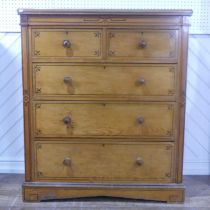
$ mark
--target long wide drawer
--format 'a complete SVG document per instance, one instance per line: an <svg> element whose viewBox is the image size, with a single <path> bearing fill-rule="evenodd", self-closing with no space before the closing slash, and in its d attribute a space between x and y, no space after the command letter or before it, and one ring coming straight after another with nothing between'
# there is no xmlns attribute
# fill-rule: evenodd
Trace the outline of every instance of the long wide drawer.
<svg viewBox="0 0 210 210"><path fill-rule="evenodd" d="M38 102L33 105L34 121L34 133L35 137L106 137L110 136L111 138L115 137L140 138L171 138L174 134L174 129L175 103L158 103L112 102L96 103L98 102Z"/></svg>
<svg viewBox="0 0 210 210"><path fill-rule="evenodd" d="M81 96L116 97L125 96L129 97L133 96L160 97L175 97L176 71L176 65L109 65L105 66L99 65L69 65L61 64L57 65L53 64L39 64L41 63L33 65L34 85L34 93L36 97L43 96L68 96L70 97Z"/></svg>
<svg viewBox="0 0 210 210"><path fill-rule="evenodd" d="M135 60L139 62L147 60L157 62L157 60L160 62L164 60L176 60L178 52L178 30L140 30L142 29L136 30L112 29L107 31L108 41L108 51L107 53L108 59L114 60L118 59L129 60Z"/></svg>
<svg viewBox="0 0 210 210"><path fill-rule="evenodd" d="M99 144L83 143L49 142L35 142L35 180L42 180L51 179L64 181L68 179L72 181L108 181L112 180L117 181L125 181L160 182L170 182L174 177L173 167L174 163L174 147L172 143L138 143L132 144L126 143L122 144L108 143Z"/></svg>
<svg viewBox="0 0 210 210"><path fill-rule="evenodd" d="M32 29L32 56L38 58L65 58L72 59L70 58L79 59L97 59L101 57L101 51L102 41L101 37L102 31L99 29Z"/></svg>

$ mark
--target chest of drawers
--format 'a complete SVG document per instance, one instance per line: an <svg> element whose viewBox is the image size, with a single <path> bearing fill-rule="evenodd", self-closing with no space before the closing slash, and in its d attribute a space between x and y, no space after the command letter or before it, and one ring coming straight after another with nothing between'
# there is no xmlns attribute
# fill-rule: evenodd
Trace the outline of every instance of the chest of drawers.
<svg viewBox="0 0 210 210"><path fill-rule="evenodd" d="M36 201L41 200L96 196L109 196L172 202L182 202L184 198L184 188L182 184L183 135L184 126L185 92L188 28L187 16L191 15L191 10L38 10L18 10L21 17L22 41L23 75L25 145L25 181L23 185L23 196L25 201Z"/></svg>

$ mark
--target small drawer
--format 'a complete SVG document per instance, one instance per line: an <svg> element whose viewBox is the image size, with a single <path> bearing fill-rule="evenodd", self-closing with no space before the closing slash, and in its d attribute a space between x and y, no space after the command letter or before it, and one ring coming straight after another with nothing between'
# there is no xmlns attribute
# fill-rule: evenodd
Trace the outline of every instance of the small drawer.
<svg viewBox="0 0 210 210"><path fill-rule="evenodd" d="M169 60L167 61L173 61L177 59L178 49L178 30L113 30L115 29L107 31L108 41L108 50L107 54L108 58L112 60L116 59L127 60L135 60L139 62L145 62L145 60L153 61L158 62Z"/></svg>
<svg viewBox="0 0 210 210"><path fill-rule="evenodd" d="M101 57L101 44L102 40L101 35L101 30L97 29L32 29L32 56L36 58L53 58L57 59L61 58L65 58L72 59L70 58L79 59L88 59L92 58L96 59Z"/></svg>
<svg viewBox="0 0 210 210"><path fill-rule="evenodd" d="M67 180L76 181L118 181L158 182L171 182L174 178L173 166L174 164L174 145L170 143L139 143L132 144L126 143L122 144L108 143L99 144L83 143L49 142L35 142L35 180L51 180L49 179L65 181Z"/></svg>
<svg viewBox="0 0 210 210"><path fill-rule="evenodd" d="M176 71L176 65L131 65L108 65L104 66L100 65L69 65L61 64L57 65L43 64L37 64L33 66L34 84L34 94L38 97L40 96L71 97L71 98L88 96L95 97L110 97L114 98L121 97L157 97L175 97Z"/></svg>
<svg viewBox="0 0 210 210"><path fill-rule="evenodd" d="M98 102L61 102L40 102L34 103L33 109L34 117L34 133L35 137L90 137L131 138L160 138L165 141L174 136L174 129L175 103L154 103L105 102L104 103Z"/></svg>

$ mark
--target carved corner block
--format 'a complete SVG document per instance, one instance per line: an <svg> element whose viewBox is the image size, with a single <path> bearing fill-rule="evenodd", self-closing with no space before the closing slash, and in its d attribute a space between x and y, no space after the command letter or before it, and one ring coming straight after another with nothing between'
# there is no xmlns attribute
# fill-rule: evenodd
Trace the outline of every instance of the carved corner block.
<svg viewBox="0 0 210 210"><path fill-rule="evenodd" d="M24 106L27 106L29 103L30 99L28 95L24 95L23 98Z"/></svg>

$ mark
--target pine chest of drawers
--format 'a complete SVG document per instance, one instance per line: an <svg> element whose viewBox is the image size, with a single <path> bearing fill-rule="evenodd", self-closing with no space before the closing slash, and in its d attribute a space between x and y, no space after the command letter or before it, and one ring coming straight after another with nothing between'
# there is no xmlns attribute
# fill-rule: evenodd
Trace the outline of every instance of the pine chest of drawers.
<svg viewBox="0 0 210 210"><path fill-rule="evenodd" d="M23 196L26 201L96 196L110 196L173 202L182 202L184 198L184 188L182 184L183 134L184 126L185 92L188 28L187 16L192 15L190 10L51 10L18 10L21 17L22 39L23 77L24 111L25 143L25 181L23 185Z"/></svg>

